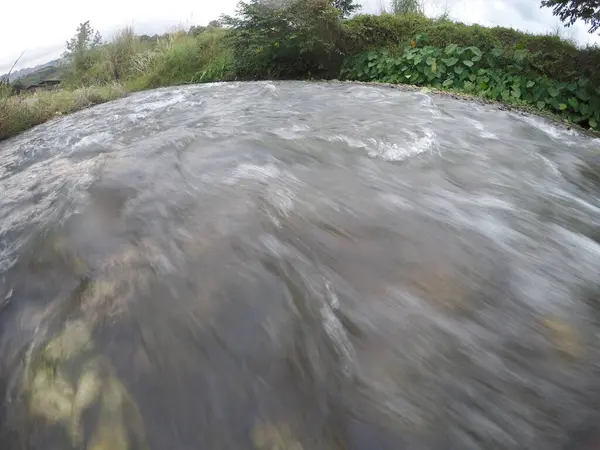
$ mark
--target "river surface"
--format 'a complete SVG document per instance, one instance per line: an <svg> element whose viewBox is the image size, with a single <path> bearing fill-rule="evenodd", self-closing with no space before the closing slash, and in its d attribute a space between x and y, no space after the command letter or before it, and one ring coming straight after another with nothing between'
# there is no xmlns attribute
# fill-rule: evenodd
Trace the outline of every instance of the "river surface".
<svg viewBox="0 0 600 450"><path fill-rule="evenodd" d="M600 449L600 145L600 141L534 117L421 92L339 83L264 82L197 85L143 92L46 123L0 145L0 449L79 449L108 450L165 449L351 450Z"/></svg>

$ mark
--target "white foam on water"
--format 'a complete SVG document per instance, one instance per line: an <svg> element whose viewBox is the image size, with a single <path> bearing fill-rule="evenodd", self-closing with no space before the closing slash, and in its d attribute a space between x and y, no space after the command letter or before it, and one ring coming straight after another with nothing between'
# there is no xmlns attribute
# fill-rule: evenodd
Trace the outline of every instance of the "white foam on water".
<svg viewBox="0 0 600 450"><path fill-rule="evenodd" d="M342 135L336 135L331 137L325 138L330 142L342 142L353 148L364 149L368 148L368 144L361 140L353 137Z"/></svg>
<svg viewBox="0 0 600 450"><path fill-rule="evenodd" d="M558 127L553 125L547 121L543 119L531 116L520 116L514 115L523 121L524 121L533 127L539 129L545 133L553 139L559 139L569 146L575 144L572 142L570 142L564 139L575 135L575 131L571 130L562 129Z"/></svg>
<svg viewBox="0 0 600 450"><path fill-rule="evenodd" d="M302 137L304 132L310 131L310 127L303 125L295 125L285 128L279 128L272 130L272 133L281 138L287 140L293 140Z"/></svg>
<svg viewBox="0 0 600 450"><path fill-rule="evenodd" d="M379 193L378 196L382 201L385 206L391 206L395 209L398 208L406 210L411 210L415 207L406 199L398 195L390 193Z"/></svg>
<svg viewBox="0 0 600 450"><path fill-rule="evenodd" d="M356 353L344 327L334 312L335 307L332 304L324 303L320 309L321 317L321 322L326 333L333 343L335 348L342 360L342 371L346 376L350 376L355 370ZM333 293L326 282L326 292L330 297L330 301ZM334 299L337 300L337 295Z"/></svg>
<svg viewBox="0 0 600 450"><path fill-rule="evenodd" d="M113 136L111 133L104 131L95 133L85 136L76 142L72 145L74 149L79 149L91 146L97 144L105 142L110 140Z"/></svg>
<svg viewBox="0 0 600 450"><path fill-rule="evenodd" d="M432 97L427 94L428 90L423 90L415 95L421 98L420 102L420 106L426 109L435 117L441 117L441 112L437 106L434 102Z"/></svg>
<svg viewBox="0 0 600 450"><path fill-rule="evenodd" d="M289 216L294 207L294 201L296 197L292 191L288 188L284 186L277 186L269 189L267 195L267 199L271 205L275 207L279 213L285 216Z"/></svg>
<svg viewBox="0 0 600 450"><path fill-rule="evenodd" d="M576 203L580 206L584 208L589 212L593 214L600 214L600 207L592 204L578 197L563 189L559 188L552 189L553 194L564 198Z"/></svg>
<svg viewBox="0 0 600 450"><path fill-rule="evenodd" d="M402 161L408 158L430 151L437 149L439 145L435 132L430 129L425 129L422 136L418 136L417 133L408 132L413 142L399 144L371 138L369 140L370 146L366 149L369 156L382 159L386 161Z"/></svg>
<svg viewBox="0 0 600 450"><path fill-rule="evenodd" d="M184 92L179 91L168 95L161 93L161 95L157 95L156 98L151 100L140 103L138 108L136 109L136 113L147 111L153 111L170 107L183 102L187 102L186 96Z"/></svg>
<svg viewBox="0 0 600 450"><path fill-rule="evenodd" d="M496 135L490 132L486 131L484 125L480 122L476 120L468 118L465 120L471 124L479 131L479 135L484 138L487 139L498 139Z"/></svg>
<svg viewBox="0 0 600 450"><path fill-rule="evenodd" d="M235 184L240 180L254 180L264 182L279 177L282 171L273 164L257 165L245 163L241 163L235 168L231 177L225 181L228 184Z"/></svg>
<svg viewBox="0 0 600 450"><path fill-rule="evenodd" d="M259 84L259 85L272 93L276 93L279 92L279 89L273 82L269 81L261 81L257 83Z"/></svg>
<svg viewBox="0 0 600 450"><path fill-rule="evenodd" d="M267 185L265 196L266 201L282 216L289 216L293 209L296 198L293 188L301 186L302 183L292 174L286 171L281 170L273 164L257 165L244 163L237 166L234 170L232 176L225 181L226 184L231 185L237 184L242 180L257 181ZM274 224L279 227L281 225L279 220L275 215L268 212L269 217Z"/></svg>

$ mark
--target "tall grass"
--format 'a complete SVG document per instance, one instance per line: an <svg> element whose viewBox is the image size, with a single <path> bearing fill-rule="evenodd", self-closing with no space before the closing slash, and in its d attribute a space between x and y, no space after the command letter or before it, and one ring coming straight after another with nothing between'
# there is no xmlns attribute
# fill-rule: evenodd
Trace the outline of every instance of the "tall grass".
<svg viewBox="0 0 600 450"><path fill-rule="evenodd" d="M119 32L109 43L89 51L80 57L86 59L85 64L79 64L77 69L73 68L65 78L64 84L71 87L91 85L100 85L113 82L121 82L131 89L135 90L180 84L212 81L230 79L232 61L231 52L223 43L223 37L226 31L221 29L212 29L204 32L197 36L190 36L182 31L176 31L155 42L143 41L128 28Z"/></svg>
<svg viewBox="0 0 600 450"><path fill-rule="evenodd" d="M58 116L74 112L96 104L103 103L127 95L123 85L116 83L99 86L92 86L69 90L65 89L49 91L42 91L32 94L26 94L15 96L9 96L4 92L0 92L0 140L7 138Z"/></svg>
<svg viewBox="0 0 600 450"><path fill-rule="evenodd" d="M226 32L225 30L217 29L206 31L195 37L186 35L182 33L171 35L157 46L151 53L144 55L139 55L138 59L145 59L145 73L141 75L146 82L144 87L154 87L181 84L228 80L232 78L232 52L224 43L223 38Z"/></svg>

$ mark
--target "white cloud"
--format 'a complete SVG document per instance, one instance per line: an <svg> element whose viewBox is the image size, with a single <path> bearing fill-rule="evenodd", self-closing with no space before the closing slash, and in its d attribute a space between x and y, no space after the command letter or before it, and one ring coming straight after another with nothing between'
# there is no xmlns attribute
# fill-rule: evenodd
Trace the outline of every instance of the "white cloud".
<svg viewBox="0 0 600 450"><path fill-rule="evenodd" d="M238 0L170 0L166 2L153 2L137 0L104 0L100 2L84 2L72 0L30 0L26 9L36 13L28 14L18 2L7 2L3 7L2 15L4 19L0 30L0 40L3 44L0 50L0 73L6 72L23 50L25 53L17 68L33 66L57 57L62 53L65 43L74 33L78 24L89 19L93 28L98 29L106 37L122 26L132 26L139 32L151 33L162 32L179 25L186 27L196 24L202 24L219 17L221 13L232 13ZM447 8L452 18L467 23L477 23L488 26L504 26L537 33L546 33L555 30L559 23L549 8L539 9L541 0L423 0L430 15L437 15ZM600 36L588 34L585 24L579 23L567 29L561 27L562 35L583 45L589 43L600 43ZM381 4L390 0L363 0L363 12L378 12Z"/></svg>

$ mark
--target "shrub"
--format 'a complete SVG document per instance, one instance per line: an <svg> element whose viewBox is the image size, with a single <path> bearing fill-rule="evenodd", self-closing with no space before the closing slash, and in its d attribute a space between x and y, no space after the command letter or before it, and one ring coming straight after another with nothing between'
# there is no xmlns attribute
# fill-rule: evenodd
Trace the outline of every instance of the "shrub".
<svg viewBox="0 0 600 450"><path fill-rule="evenodd" d="M285 78L302 78L335 76L339 71L342 58L337 48L341 33L341 20L340 13L328 0L286 0L277 3L260 0L238 3L237 17L224 16L221 21L232 28L227 41L233 52L233 67L236 77L244 79Z"/></svg>

